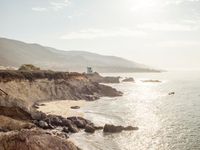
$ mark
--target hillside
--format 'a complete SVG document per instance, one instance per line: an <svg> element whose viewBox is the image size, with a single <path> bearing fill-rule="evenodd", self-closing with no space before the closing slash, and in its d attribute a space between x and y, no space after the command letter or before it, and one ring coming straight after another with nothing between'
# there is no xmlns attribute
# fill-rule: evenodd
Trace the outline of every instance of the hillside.
<svg viewBox="0 0 200 150"><path fill-rule="evenodd" d="M119 57L111 56L106 56L88 52L82 51L64 51L42 46L37 44L30 44L19 41L2 38L0 38L0 66L7 66L18 67L23 64L33 64L45 69L61 70L68 71L72 71L83 72L87 66L93 67L95 71L100 72L146 72L157 71L148 68L147 66L136 63Z"/></svg>

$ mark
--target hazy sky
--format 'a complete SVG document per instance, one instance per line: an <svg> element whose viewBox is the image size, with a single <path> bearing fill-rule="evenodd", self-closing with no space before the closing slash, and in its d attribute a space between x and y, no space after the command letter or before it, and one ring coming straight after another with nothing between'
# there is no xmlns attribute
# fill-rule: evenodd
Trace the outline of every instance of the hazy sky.
<svg viewBox="0 0 200 150"><path fill-rule="evenodd" d="M84 50L107 55L114 55L123 57L135 61L157 67L167 69L185 69L200 69L200 0L0 0L0 36L24 41L37 43L65 50Z"/></svg>

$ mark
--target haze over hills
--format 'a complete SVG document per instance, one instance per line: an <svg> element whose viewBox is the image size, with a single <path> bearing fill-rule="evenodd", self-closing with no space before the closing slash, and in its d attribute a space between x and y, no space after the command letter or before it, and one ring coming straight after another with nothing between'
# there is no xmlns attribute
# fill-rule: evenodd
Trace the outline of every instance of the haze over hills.
<svg viewBox="0 0 200 150"><path fill-rule="evenodd" d="M64 51L42 46L38 44L30 44L19 41L4 38L0 38L0 66L7 66L18 67L23 64L33 64L42 68L55 70L74 71L83 72L87 66L93 67L95 71L100 72L147 72L156 71L144 65L133 62L120 57L112 56L106 56L84 51Z"/></svg>

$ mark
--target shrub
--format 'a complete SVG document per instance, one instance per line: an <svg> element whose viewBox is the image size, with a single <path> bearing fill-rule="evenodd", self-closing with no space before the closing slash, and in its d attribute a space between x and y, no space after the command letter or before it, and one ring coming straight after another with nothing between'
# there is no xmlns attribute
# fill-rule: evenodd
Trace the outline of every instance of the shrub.
<svg viewBox="0 0 200 150"><path fill-rule="evenodd" d="M40 70L40 68L35 66L31 64L24 64L17 70L24 71L36 71Z"/></svg>

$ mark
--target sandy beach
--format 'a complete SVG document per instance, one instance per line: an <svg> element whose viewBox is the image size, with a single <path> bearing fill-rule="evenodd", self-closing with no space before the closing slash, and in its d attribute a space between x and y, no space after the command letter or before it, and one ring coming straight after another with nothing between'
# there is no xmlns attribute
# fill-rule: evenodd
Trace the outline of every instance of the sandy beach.
<svg viewBox="0 0 200 150"><path fill-rule="evenodd" d="M82 112L78 109L73 109L70 107L75 106L79 106L80 108L84 106L87 102L84 100L77 100L79 101L73 100L60 100L62 101L58 101L44 102L43 102L39 104L44 104L44 106L40 106L38 110L43 112L47 114L59 115L64 117L68 117L77 116L83 117L84 116L83 112ZM59 111L59 114L58 113Z"/></svg>

